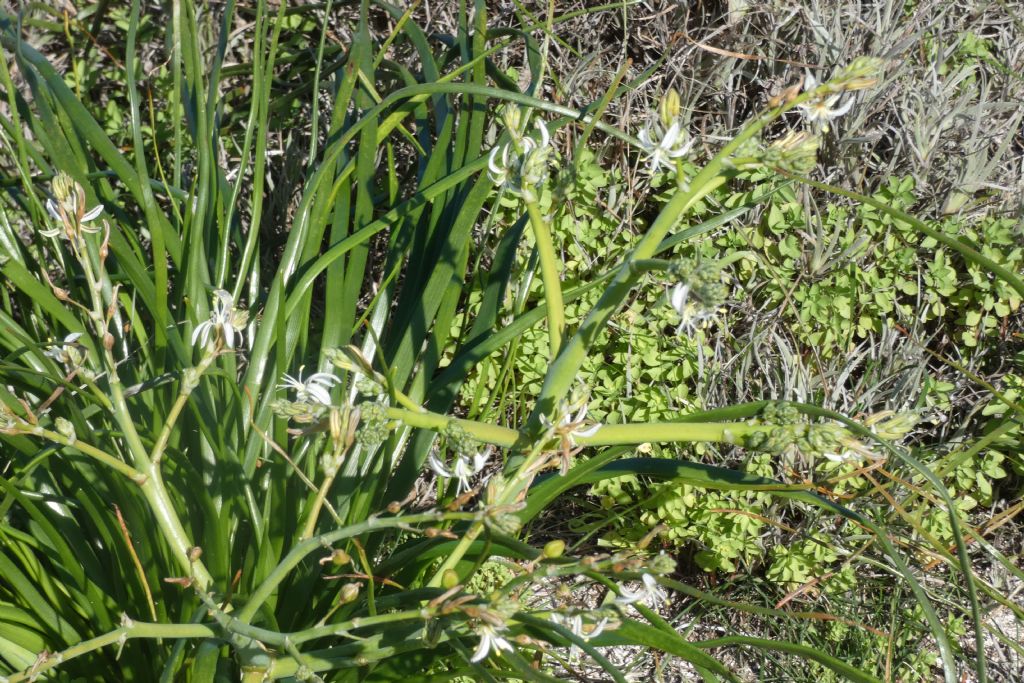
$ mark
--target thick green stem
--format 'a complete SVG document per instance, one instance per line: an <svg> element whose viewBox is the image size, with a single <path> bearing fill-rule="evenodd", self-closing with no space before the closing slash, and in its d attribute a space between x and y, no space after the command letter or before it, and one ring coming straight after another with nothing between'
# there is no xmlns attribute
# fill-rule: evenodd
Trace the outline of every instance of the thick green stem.
<svg viewBox="0 0 1024 683"><path fill-rule="evenodd" d="M103 277L102 281L96 278L85 241L81 240L78 246L79 258L84 270L91 295L93 308L92 316L102 348L102 356L107 366L108 384L112 397L113 412L133 459L135 466L146 477L141 487L165 540L170 546L180 567L204 590L212 584L212 577L202 561L197 557L191 557L194 545L189 538L174 508L173 503L163 483L159 468L159 461L152 461L135 428L134 420L125 400L123 387L117 372L117 364L112 352L101 292L110 285L101 259L99 272ZM162 445L159 450L154 449L154 455L162 453Z"/></svg>
<svg viewBox="0 0 1024 683"><path fill-rule="evenodd" d="M558 259L554 246L550 228L536 201L526 200L526 206L530 222L533 229L537 246L548 321L550 354L552 359L556 357L560 348L565 326L565 313L561 289Z"/></svg>

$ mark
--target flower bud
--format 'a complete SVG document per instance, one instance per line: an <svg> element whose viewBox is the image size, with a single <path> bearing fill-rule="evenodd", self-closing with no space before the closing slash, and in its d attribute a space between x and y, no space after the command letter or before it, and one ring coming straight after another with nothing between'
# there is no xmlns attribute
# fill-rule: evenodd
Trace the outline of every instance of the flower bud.
<svg viewBox="0 0 1024 683"><path fill-rule="evenodd" d="M849 91L863 89L871 87L877 83L885 68L885 61L875 57L863 56L855 59L835 76L833 80L839 88Z"/></svg>
<svg viewBox="0 0 1024 683"><path fill-rule="evenodd" d="M69 441L73 443L76 439L76 434L75 429L72 423L63 417L58 417L55 422L55 425L58 432L69 439Z"/></svg>
<svg viewBox="0 0 1024 683"><path fill-rule="evenodd" d="M72 202L76 200L78 196L78 184L71 176L61 170L53 178L51 182L51 189L57 202L62 206L67 206Z"/></svg>
<svg viewBox="0 0 1024 683"><path fill-rule="evenodd" d="M445 570L442 576L442 586L447 590L453 588L459 584L459 577L456 571L450 568Z"/></svg>
<svg viewBox="0 0 1024 683"><path fill-rule="evenodd" d="M351 557L345 550L338 548L340 549L334 549L330 556L330 560L332 564L339 567L347 564L351 561Z"/></svg>
<svg viewBox="0 0 1024 683"><path fill-rule="evenodd" d="M344 605L355 601L358 597L360 589L360 585L357 583L347 583L342 587L339 598L339 603Z"/></svg>
<svg viewBox="0 0 1024 683"><path fill-rule="evenodd" d="M562 556L565 550L566 545L564 541L559 539L549 541L544 547L543 552L544 557L548 559L554 559Z"/></svg>
<svg viewBox="0 0 1024 683"><path fill-rule="evenodd" d="M679 117L681 109L681 105L679 93L673 88L669 88L662 96L659 101L658 110L658 115L662 124L665 128L669 128L676 122Z"/></svg>

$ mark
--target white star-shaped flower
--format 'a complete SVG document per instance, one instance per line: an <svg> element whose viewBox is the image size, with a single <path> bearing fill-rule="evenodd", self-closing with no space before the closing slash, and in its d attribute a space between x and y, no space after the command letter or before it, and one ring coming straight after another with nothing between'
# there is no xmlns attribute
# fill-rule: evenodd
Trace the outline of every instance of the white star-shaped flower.
<svg viewBox="0 0 1024 683"><path fill-rule="evenodd" d="M226 347L234 349L236 338L241 342L242 332L247 322L248 316L246 312L235 308L232 295L223 289L214 291L213 307L208 320L198 325L193 333L191 341L193 345L199 342L204 349L211 341L222 340Z"/></svg>
<svg viewBox="0 0 1024 683"><path fill-rule="evenodd" d="M641 576L641 586L635 590L631 590L619 584L619 595L615 598L615 602L621 605L627 605L639 602L652 607L668 601L668 592L660 586L652 575L646 573Z"/></svg>
<svg viewBox="0 0 1024 683"><path fill-rule="evenodd" d="M482 471L489 459L490 455L489 450L470 456L459 454L456 458L454 463L449 468L434 452L428 457L428 464L432 471L439 476L448 479L454 478L458 480L457 496L470 489L470 480Z"/></svg>
<svg viewBox="0 0 1024 683"><path fill-rule="evenodd" d="M675 168L675 160L685 157L692 147L694 142L692 138L679 121L674 122L666 131L659 120L650 120L638 135L642 148L648 154L649 173L654 174L661 167L671 170Z"/></svg>
<svg viewBox="0 0 1024 683"><path fill-rule="evenodd" d="M842 94L840 93L813 99L797 105L809 122L817 126L820 131L824 133L829 131L829 125L831 121L847 113L853 105L853 98L848 98L841 105ZM805 78L804 90L807 92L815 89L818 85L814 76L808 73Z"/></svg>
<svg viewBox="0 0 1024 683"><path fill-rule="evenodd" d="M297 378L287 374L283 375L283 382L279 384L279 388L295 390L296 394L296 401L303 403L315 403L329 407L331 403L330 389L341 381L336 376L325 372L317 372L304 379L301 367Z"/></svg>
<svg viewBox="0 0 1024 683"><path fill-rule="evenodd" d="M497 654L502 650L512 652L513 648L512 644L500 634L506 630L504 628L500 628L486 623L482 623L477 626L476 631L480 637L480 641L470 660L474 663L484 660L492 650Z"/></svg>

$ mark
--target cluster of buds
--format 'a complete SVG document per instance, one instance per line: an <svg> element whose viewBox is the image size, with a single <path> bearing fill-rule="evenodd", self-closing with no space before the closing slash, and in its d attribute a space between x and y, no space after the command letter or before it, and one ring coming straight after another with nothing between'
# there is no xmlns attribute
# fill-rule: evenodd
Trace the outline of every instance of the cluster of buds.
<svg viewBox="0 0 1024 683"><path fill-rule="evenodd" d="M837 423L809 423L802 421L801 413L794 407L784 403L767 405L762 414L763 422L771 427L753 432L745 437L744 445L749 448L779 453L794 451L807 455L819 455L833 462L852 462L884 459L856 437L845 427ZM900 440L912 431L918 420L917 413L884 411L865 418L864 424L881 438L889 440Z"/></svg>
<svg viewBox="0 0 1024 683"><path fill-rule="evenodd" d="M319 421L323 416L326 409L322 404L310 402L291 401L283 398L272 401L270 407L272 412L280 418L302 424L309 424Z"/></svg>
<svg viewBox="0 0 1024 683"><path fill-rule="evenodd" d="M729 292L728 286L722 282L721 270L717 263L692 259L684 259L672 265L670 272L678 282L668 292L669 302L680 317L680 331L684 328L694 329L703 322L715 316L719 309L727 300Z"/></svg>
<svg viewBox="0 0 1024 683"><path fill-rule="evenodd" d="M489 178L495 183L514 195L520 196L527 202L539 201L542 188L547 180L550 166L553 160L553 150L550 133L542 120L536 118L533 125L538 137L525 135L524 115L518 107L510 106L503 111L503 120L510 139L503 144L495 146L491 151L488 160Z"/></svg>
<svg viewBox="0 0 1024 683"><path fill-rule="evenodd" d="M783 137L775 141L760 153L760 161L765 165L792 173L802 175L811 172L817 164L817 156L821 141L819 136L803 131L792 131Z"/></svg>
<svg viewBox="0 0 1024 683"><path fill-rule="evenodd" d="M51 183L53 198L46 201L47 212L60 226L55 228L39 230L40 234L47 237L55 237L61 235L74 244L78 244L83 233L98 233L103 226L90 224L103 212L103 206L99 205L91 209L87 208L85 189L70 176L63 172L57 172Z"/></svg>
<svg viewBox="0 0 1024 683"><path fill-rule="evenodd" d="M387 407L382 403L375 401L370 401L359 404L359 428L355 439L365 450L373 450L387 439L390 433L390 421L387 415Z"/></svg>
<svg viewBox="0 0 1024 683"><path fill-rule="evenodd" d="M798 424L776 425L747 435L744 445L748 448L775 453L798 452L808 456L821 456L833 461L848 461L875 457L870 449L859 441L842 426L834 423L796 423Z"/></svg>
<svg viewBox="0 0 1024 683"><path fill-rule="evenodd" d="M684 126L680 117L681 109L679 93L671 87L660 99L657 109L651 116L638 136L642 148L648 157L648 169L652 175L662 168L674 171L676 162L686 157L695 142Z"/></svg>

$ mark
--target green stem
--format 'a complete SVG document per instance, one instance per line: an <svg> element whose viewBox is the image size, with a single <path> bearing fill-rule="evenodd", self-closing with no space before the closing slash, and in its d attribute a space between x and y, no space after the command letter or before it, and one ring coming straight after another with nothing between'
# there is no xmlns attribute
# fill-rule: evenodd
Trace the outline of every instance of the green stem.
<svg viewBox="0 0 1024 683"><path fill-rule="evenodd" d="M174 426L189 397L196 387L196 383L209 367L217 356L216 352L207 351L194 369L195 373L194 377L189 378L183 377L178 396L167 416L158 438L151 452L150 459L153 465L158 466L163 457L170 436Z"/></svg>
<svg viewBox="0 0 1024 683"><path fill-rule="evenodd" d="M108 466L136 482L140 482L145 475L121 460L98 448L78 440L73 440L59 433L26 423L21 423L17 428L19 432L29 435L35 435L76 450Z"/></svg>
<svg viewBox="0 0 1024 683"><path fill-rule="evenodd" d="M411 427L422 428L438 432L442 432L449 424L455 423L476 440L486 443L507 447L513 445L519 437L519 433L513 429L466 419L454 418L443 414L427 411L416 411L397 408L387 408L387 414L390 419L398 420Z"/></svg>
<svg viewBox="0 0 1024 683"><path fill-rule="evenodd" d="M550 353L552 360L556 357L560 348L565 326L565 314L560 282L558 258L554 246L550 228L536 201L527 199L525 202L530 222L533 229L537 245L548 320Z"/></svg>
<svg viewBox="0 0 1024 683"><path fill-rule="evenodd" d="M606 446L636 444L648 442L666 443L670 442L685 443L707 442L734 443L754 431L770 429L772 425L754 425L743 422L665 422L659 423L618 424L604 425L592 436L573 436L575 443L580 446ZM455 423L472 437L482 442L504 447L512 447L521 434L514 429L445 415L427 411L414 411L397 408L387 408L388 418L399 420L408 426L442 432L450 423Z"/></svg>
<svg viewBox="0 0 1024 683"><path fill-rule="evenodd" d="M525 439L536 438L543 430L542 417L551 413L555 405L567 395L592 345L629 293L635 278L631 265L634 261L652 258L670 230L703 198L725 183L733 172L727 162L733 153L784 112L815 96L816 91L802 94L786 104L763 113L741 131L694 177L688 190L677 190L623 264L594 308L590 311L577 331L566 343L558 357L553 360L533 410L523 430Z"/></svg>
<svg viewBox="0 0 1024 683"><path fill-rule="evenodd" d="M58 653L48 654L27 670L14 674L4 679L8 683L18 683L36 680L49 671L54 669L62 663L108 646L120 643L130 639L142 638L159 639L184 639L217 637L217 632L209 626L198 624L166 624L133 622L115 630L92 639L81 642Z"/></svg>
<svg viewBox="0 0 1024 683"><path fill-rule="evenodd" d="M261 605L269 599L280 584L294 568L310 554L319 549L323 549L338 541L373 531L401 527L424 522L439 522L447 520L473 520L477 518L476 513L441 512L436 511L396 517L382 518L371 517L365 521L310 538L297 544L281 561L252 593L248 602L237 612L236 619L242 622L250 621Z"/></svg>
<svg viewBox="0 0 1024 683"><path fill-rule="evenodd" d="M137 469L146 476L141 488L156 518L165 541L171 546L180 567L204 590L212 583L212 577L202 561L190 557L194 546L184 528L174 508L173 503L164 485L159 468L159 461L152 461L139 436L125 399L123 387L117 372L117 365L111 349L107 347L106 340L108 332L101 292L110 285L101 260L99 268L104 280L97 279L93 270L86 242L81 238L77 246L91 295L93 307L92 316L100 342L108 376L108 385L111 393L115 419L120 427Z"/></svg>

